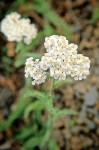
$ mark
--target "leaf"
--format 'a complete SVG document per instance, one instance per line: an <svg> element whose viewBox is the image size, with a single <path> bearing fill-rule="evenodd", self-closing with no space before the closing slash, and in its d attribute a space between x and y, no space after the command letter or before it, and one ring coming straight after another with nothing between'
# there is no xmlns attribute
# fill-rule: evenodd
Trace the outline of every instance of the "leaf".
<svg viewBox="0 0 99 150"><path fill-rule="evenodd" d="M46 23L44 27L44 33L45 37L48 36L50 36L54 34L57 34L57 31L54 29L53 28L49 23Z"/></svg>
<svg viewBox="0 0 99 150"><path fill-rule="evenodd" d="M51 139L48 144L48 146L49 150L59 150L59 149L58 145L54 139Z"/></svg>
<svg viewBox="0 0 99 150"><path fill-rule="evenodd" d="M47 108L48 96L48 94L47 93L34 90L29 89L29 91L28 89L26 93L25 91L23 97L26 98L31 97L36 99L37 100L31 103L30 102L30 106L29 104L26 109L25 108L24 117L27 118L28 117L31 111L36 110L41 110L45 108Z"/></svg>
<svg viewBox="0 0 99 150"><path fill-rule="evenodd" d="M32 135L34 135L32 134L36 132L38 128L37 124L33 124L33 126L31 126L27 127L27 126L21 129L20 132L21 133L17 133L19 134L15 137L15 140L26 140L24 139L28 137Z"/></svg>
<svg viewBox="0 0 99 150"><path fill-rule="evenodd" d="M38 100L42 100L46 99L46 93L45 92L41 92L36 90L31 89L25 89L25 92L27 90L27 92L24 93L23 98L30 97L34 97L38 99Z"/></svg>
<svg viewBox="0 0 99 150"><path fill-rule="evenodd" d="M41 110L45 108L46 108L46 102L44 101L36 101L32 103L28 106L27 107L25 110L24 115L25 120L27 118L28 118L29 115L31 111L36 110Z"/></svg>
<svg viewBox="0 0 99 150"><path fill-rule="evenodd" d="M41 145L41 146L43 149L44 145L48 145L46 144L48 143L52 132L52 127L51 129L52 125L52 116L49 116L47 121L46 124L45 132L42 138Z"/></svg>
<svg viewBox="0 0 99 150"><path fill-rule="evenodd" d="M39 146L42 139L42 136L38 136L40 135L36 136L35 136L26 141L23 146L25 149L32 149L37 146Z"/></svg>
<svg viewBox="0 0 99 150"><path fill-rule="evenodd" d="M56 25L58 33L63 33L61 34L66 35L67 38L69 38L71 34L71 29L67 23L58 16L56 12L54 12L51 8L50 3L44 0L37 0L39 1L34 0L35 3L34 10L38 12L39 13L41 13L44 17L46 22L49 22L49 24L52 23L55 25Z"/></svg>
<svg viewBox="0 0 99 150"><path fill-rule="evenodd" d="M77 115L77 112L75 110L71 109L66 109L68 108L60 110L56 108L55 111L55 117L57 117L67 115Z"/></svg>
<svg viewBox="0 0 99 150"><path fill-rule="evenodd" d="M9 127L14 121L15 120L21 116L24 111L24 110L28 105L30 102L29 100L30 98L28 100L22 96L25 94L23 93L27 91L25 87L21 90L21 91L17 100L17 104L15 105L17 105L15 109L11 114L7 120L1 122L0 125L0 130L3 130Z"/></svg>
<svg viewBox="0 0 99 150"><path fill-rule="evenodd" d="M56 13L57 12L52 11L48 11L50 12L45 13L46 20L47 18L49 22L51 22L58 27L58 32L64 34L62 35L66 35L67 38L70 38L71 33L71 29L70 29L69 25L68 25L64 22L65 21L61 19Z"/></svg>
<svg viewBox="0 0 99 150"><path fill-rule="evenodd" d="M19 56L16 57L15 65L14 63L15 67L20 67L20 66L25 64L25 62L26 58L31 57L35 58L33 59L37 59L41 58L41 54L30 52L19 52L21 53L17 55Z"/></svg>
<svg viewBox="0 0 99 150"><path fill-rule="evenodd" d="M23 41L19 42L18 42L16 46L16 53L17 53L22 50L23 50L24 46L25 46L23 42Z"/></svg>
<svg viewBox="0 0 99 150"><path fill-rule="evenodd" d="M39 58L37 59L41 58L41 54L35 52L34 54L34 52L30 52L31 49L32 51L32 48L36 47L43 38L43 34L45 34L43 32L39 32L36 39L34 39L32 43L29 45L27 45L22 42L18 43L16 49L17 53L18 51L16 59L14 66L15 64L15 67L19 67L25 63L25 59L28 57L33 57L34 59Z"/></svg>
<svg viewBox="0 0 99 150"><path fill-rule="evenodd" d="M60 86L64 84L69 84L73 82L73 79L71 78L67 78L67 79L62 81L58 80L55 80L54 82L53 89L56 89Z"/></svg>
<svg viewBox="0 0 99 150"><path fill-rule="evenodd" d="M9 120L6 120L0 123L0 130L4 130L4 129L9 127L14 121L15 120L18 118L19 118L19 117L23 112L25 108L29 103L30 102L25 99L25 100L20 99L17 104L17 106L15 110L15 112L14 110L12 114L11 112L11 114L8 119Z"/></svg>
<svg viewBox="0 0 99 150"><path fill-rule="evenodd" d="M95 10L93 11L92 20L91 18L90 23L94 23L95 21L99 19L99 7L98 5L96 9L95 7Z"/></svg>

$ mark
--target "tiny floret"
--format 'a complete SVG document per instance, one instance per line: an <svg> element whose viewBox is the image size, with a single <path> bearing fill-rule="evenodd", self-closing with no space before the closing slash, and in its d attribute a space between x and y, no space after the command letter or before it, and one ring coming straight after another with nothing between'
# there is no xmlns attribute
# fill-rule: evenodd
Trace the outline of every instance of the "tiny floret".
<svg viewBox="0 0 99 150"><path fill-rule="evenodd" d="M21 18L21 15L20 14L16 12L11 12L13 13L9 14L2 20L1 25L1 29L0 29L2 33L6 36L8 41L11 42L15 41L18 42L22 41L23 40L26 45L27 43L27 45L31 43L34 38L36 38L37 34L37 29L35 25L30 23L30 19L26 18Z"/></svg>
<svg viewBox="0 0 99 150"><path fill-rule="evenodd" d="M46 37L45 40L44 45L46 49L46 53L42 56L41 60L37 60L33 61L33 57L32 59L31 57L27 59L25 65L26 63L25 72L25 77L27 77L29 76L33 78L32 85L44 83L46 79L47 78L46 73L49 72L50 76L55 79L60 80L66 80L66 78L68 75L74 78L74 80L81 80L86 78L89 74L90 62L89 58L84 56L81 54L77 54L77 50L78 46L77 45L72 43L70 45L68 41L64 36L53 35L49 37Z"/></svg>

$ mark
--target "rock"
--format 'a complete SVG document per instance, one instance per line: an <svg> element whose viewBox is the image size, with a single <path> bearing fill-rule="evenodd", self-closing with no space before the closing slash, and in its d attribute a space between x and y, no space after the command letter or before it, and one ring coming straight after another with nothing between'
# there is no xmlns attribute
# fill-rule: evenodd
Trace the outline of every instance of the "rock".
<svg viewBox="0 0 99 150"><path fill-rule="evenodd" d="M85 94L85 105L87 106L91 106L95 105L96 102L99 96L98 92L97 91L96 87L93 87L89 92Z"/></svg>
<svg viewBox="0 0 99 150"><path fill-rule="evenodd" d="M88 123L88 127L90 130L94 130L96 127L95 123L91 121L92 122Z"/></svg>

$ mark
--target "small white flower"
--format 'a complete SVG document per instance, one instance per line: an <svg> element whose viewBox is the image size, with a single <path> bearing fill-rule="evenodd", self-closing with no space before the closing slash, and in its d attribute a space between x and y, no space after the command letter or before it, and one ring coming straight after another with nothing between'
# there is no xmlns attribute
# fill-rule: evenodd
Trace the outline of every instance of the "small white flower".
<svg viewBox="0 0 99 150"><path fill-rule="evenodd" d="M14 41L19 42L23 40L26 45L27 43L27 45L31 43L33 39L37 36L37 29L35 25L34 24L30 24L30 20L29 19L21 18L21 15L20 14L16 12L11 12L13 13L9 14L2 20L1 25L1 32L6 36L8 41L12 42Z"/></svg>

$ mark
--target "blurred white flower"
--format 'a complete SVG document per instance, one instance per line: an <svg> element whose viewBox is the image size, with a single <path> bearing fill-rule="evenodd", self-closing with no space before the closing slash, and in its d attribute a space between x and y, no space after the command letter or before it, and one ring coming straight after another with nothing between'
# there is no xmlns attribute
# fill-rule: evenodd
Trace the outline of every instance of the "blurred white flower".
<svg viewBox="0 0 99 150"><path fill-rule="evenodd" d="M34 38L36 38L37 34L37 29L35 25L30 23L30 21L27 17L27 19L25 18L21 18L21 15L20 14L16 12L11 12L13 13L9 14L2 20L1 25L1 32L6 36L8 41L12 42L14 41L19 42L23 40L26 45L27 43L27 45L31 43Z"/></svg>

